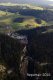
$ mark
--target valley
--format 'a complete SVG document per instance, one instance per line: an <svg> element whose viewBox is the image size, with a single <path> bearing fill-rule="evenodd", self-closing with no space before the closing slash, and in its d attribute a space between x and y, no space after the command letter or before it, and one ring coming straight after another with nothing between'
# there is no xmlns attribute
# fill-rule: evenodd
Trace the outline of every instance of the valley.
<svg viewBox="0 0 53 80"><path fill-rule="evenodd" d="M21 4L5 3L0 3L0 80L53 80L53 11L51 5L50 7L46 7L34 5L28 4ZM36 76L33 76L34 75Z"/></svg>
<svg viewBox="0 0 53 80"><path fill-rule="evenodd" d="M47 10L44 8L36 6L34 6L27 4L14 4L8 3L10 4L6 4L2 3L4 4L0 4L0 32L4 32L5 33L9 31L12 32L10 31L13 31L23 29L27 29L39 27L43 26L47 26L48 24L51 25L51 23L53 20L53 11L49 10ZM11 28L11 30L10 30L9 25ZM8 25L9 30L7 28ZM5 31L4 29L5 26Z"/></svg>

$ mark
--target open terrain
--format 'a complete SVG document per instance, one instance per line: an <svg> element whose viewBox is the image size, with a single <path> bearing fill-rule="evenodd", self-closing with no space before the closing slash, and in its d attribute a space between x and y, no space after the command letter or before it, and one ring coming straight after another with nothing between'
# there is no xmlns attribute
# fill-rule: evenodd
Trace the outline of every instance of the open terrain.
<svg viewBox="0 0 53 80"><path fill-rule="evenodd" d="M53 10L50 10L53 8L49 7L49 8L38 6L26 4L17 4L7 3L3 4L5 3L0 3L0 80L38 80L36 79L41 80L52 80L53 78ZM37 74L38 72L38 76L33 77L29 77L28 78L27 73ZM46 76L42 76L43 73L47 73L49 74L49 78ZM39 74L41 74L41 75L39 78Z"/></svg>
<svg viewBox="0 0 53 80"><path fill-rule="evenodd" d="M51 23L53 20L53 11L49 10L47 10L44 8L39 6L35 6L27 4L14 4L10 3L6 4L7 3L3 4L5 3L0 3L0 32L7 32L5 33L9 32L21 29L26 29L39 27L43 26L47 26L49 22L49 25L51 25Z"/></svg>

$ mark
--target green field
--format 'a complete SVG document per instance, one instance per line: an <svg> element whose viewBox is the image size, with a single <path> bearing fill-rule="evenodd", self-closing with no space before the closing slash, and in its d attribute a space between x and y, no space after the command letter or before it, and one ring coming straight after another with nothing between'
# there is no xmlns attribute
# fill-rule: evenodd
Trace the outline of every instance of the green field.
<svg viewBox="0 0 53 80"><path fill-rule="evenodd" d="M33 17L32 16L28 16L27 17L19 14L19 13L10 13L10 12L7 12L7 11L5 12L5 11L0 11L0 32L6 31L5 32L7 31L8 32L10 29L9 30L8 29L6 29L7 27L6 26L8 26L9 27L10 26L12 28L12 30L23 29L23 28L34 28L35 27L35 28L44 25L48 24L45 21L41 20L41 23L38 23L36 22L36 18ZM18 22L18 21L14 22L13 20L17 18L23 18L24 19L22 22ZM4 29L5 28L5 29Z"/></svg>

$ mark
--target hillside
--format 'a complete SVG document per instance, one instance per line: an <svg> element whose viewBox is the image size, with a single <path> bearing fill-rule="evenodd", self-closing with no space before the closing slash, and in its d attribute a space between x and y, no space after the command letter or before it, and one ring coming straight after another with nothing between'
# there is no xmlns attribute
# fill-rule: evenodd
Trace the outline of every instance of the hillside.
<svg viewBox="0 0 53 80"><path fill-rule="evenodd" d="M42 28L36 28L25 30L24 29L22 30L16 31L9 36L4 34L0 34L0 50L1 48L0 53L0 66L1 70L3 68L4 72L2 72L2 74L0 76L4 76L2 77L0 77L0 79L11 80L11 79L14 80L18 80L16 79L21 80L25 79L24 80L27 78L27 80L28 80L32 77L28 77L27 74L28 73L34 73L35 70L35 74L37 72L39 74L41 70L41 74L44 73L46 73L46 70L49 74L50 73L52 79L53 75L52 77L53 71L52 73L53 67L53 56L52 52L53 48L53 32L47 32L47 29L44 27L40 27ZM40 79L44 78L42 79L44 80L46 79L46 75L45 77L42 76L38 78ZM35 79L37 78L35 75ZM5 76L3 75L4 73L5 75ZM27 39L27 44L26 42ZM36 71L35 69L36 66ZM44 32L46 33L43 33ZM0 72L1 74L1 71ZM48 80L48 77L47 78Z"/></svg>
<svg viewBox="0 0 53 80"><path fill-rule="evenodd" d="M5 7L9 6L8 7L12 6L10 7L15 6L22 8L23 9L28 9L26 8L30 9L41 10L43 10L43 8L39 6L35 6L30 4L18 4L14 3L16 4L10 3L0 3L0 6L7 6Z"/></svg>
<svg viewBox="0 0 53 80"><path fill-rule="evenodd" d="M53 11L51 6L49 7L45 7L39 6L28 4L21 4L5 3L0 3L0 80L53 80ZM32 76L32 74L34 74L37 76Z"/></svg>
<svg viewBox="0 0 53 80"><path fill-rule="evenodd" d="M14 13L5 11L1 11L0 9L0 32L9 32L13 31L17 29L21 29L25 28L28 29L26 28L30 29L29 28L37 27L42 25L46 25L47 24L46 21L39 19L36 18L32 16L26 16L19 14L19 12ZM8 31L8 29L9 29L9 30Z"/></svg>
<svg viewBox="0 0 53 80"><path fill-rule="evenodd" d="M10 33L16 30L25 29L35 28L38 27L50 25L53 25L53 24L50 23L53 22L53 11L49 10L46 9L40 6L37 6L33 5L35 6L28 4L12 4L11 6L11 3L7 3L3 4L5 3L0 3L0 32L9 33Z"/></svg>

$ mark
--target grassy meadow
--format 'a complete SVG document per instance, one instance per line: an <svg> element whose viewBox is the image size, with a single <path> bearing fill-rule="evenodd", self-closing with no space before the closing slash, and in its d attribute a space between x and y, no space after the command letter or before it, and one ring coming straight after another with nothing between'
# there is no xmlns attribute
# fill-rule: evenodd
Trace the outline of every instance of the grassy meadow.
<svg viewBox="0 0 53 80"><path fill-rule="evenodd" d="M3 32L2 30L4 30L3 27L7 30L6 28L8 28L5 26L9 26L14 30L26 28L34 28L35 26L35 28L40 26L48 24L43 20L40 20L42 21L38 23L36 20L37 19L32 16L25 16L21 15L18 13L13 13L6 11L1 11L0 9L0 29L1 27L0 31Z"/></svg>

